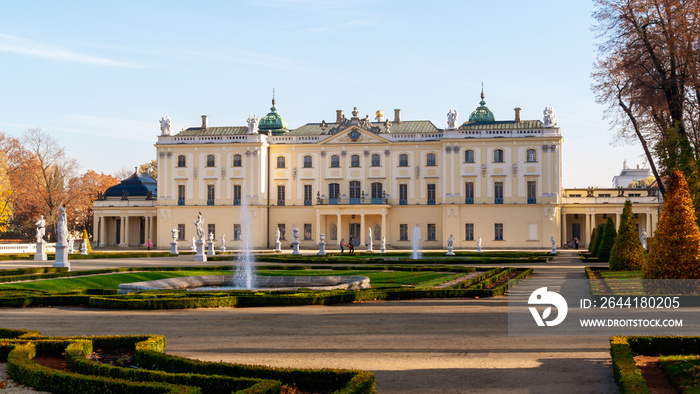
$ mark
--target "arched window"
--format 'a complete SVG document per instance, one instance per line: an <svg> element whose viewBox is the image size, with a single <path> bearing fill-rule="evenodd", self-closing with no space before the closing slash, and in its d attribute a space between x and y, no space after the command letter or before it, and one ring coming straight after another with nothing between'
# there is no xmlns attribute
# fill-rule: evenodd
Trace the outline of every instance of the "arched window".
<svg viewBox="0 0 700 394"><path fill-rule="evenodd" d="M179 155L177 159L177 167L186 167L186 159L185 155Z"/></svg>
<svg viewBox="0 0 700 394"><path fill-rule="evenodd" d="M408 167L408 155L406 154L403 154L399 155L399 167Z"/></svg>
<svg viewBox="0 0 700 394"><path fill-rule="evenodd" d="M426 157L426 166L436 166L436 155L433 153L428 153Z"/></svg>
<svg viewBox="0 0 700 394"><path fill-rule="evenodd" d="M351 167L360 167L360 156L358 155L352 155L351 158Z"/></svg>
<svg viewBox="0 0 700 394"><path fill-rule="evenodd" d="M464 155L464 162L467 163L473 163L475 162L474 155L474 151L470 149L471 150L465 150Z"/></svg>
<svg viewBox="0 0 700 394"><path fill-rule="evenodd" d="M535 149L528 149L527 152L526 156L527 162L536 162L537 160L537 153Z"/></svg>
<svg viewBox="0 0 700 394"><path fill-rule="evenodd" d="M504 158L503 151L502 149L496 149L495 151L494 149L493 160L493 161L497 163L501 163L504 162Z"/></svg>
<svg viewBox="0 0 700 394"><path fill-rule="evenodd" d="M312 156L308 155L307 155L303 157L303 167L306 168L311 168L312 166Z"/></svg>
<svg viewBox="0 0 700 394"><path fill-rule="evenodd" d="M215 156L213 155L207 155L206 163L206 167L214 167L215 165Z"/></svg>
<svg viewBox="0 0 700 394"><path fill-rule="evenodd" d="M283 156L278 156L277 159L277 168L286 168L286 164L285 157Z"/></svg>
<svg viewBox="0 0 700 394"><path fill-rule="evenodd" d="M332 155L331 158L330 168L336 168L340 167L339 158L339 156L337 155Z"/></svg>
<svg viewBox="0 0 700 394"><path fill-rule="evenodd" d="M235 154L233 157L233 166L236 167L241 167L242 165L242 158L240 154Z"/></svg>
<svg viewBox="0 0 700 394"><path fill-rule="evenodd" d="M372 154L371 159L371 165L374 167L379 167L381 164L380 159L380 155L378 154Z"/></svg>

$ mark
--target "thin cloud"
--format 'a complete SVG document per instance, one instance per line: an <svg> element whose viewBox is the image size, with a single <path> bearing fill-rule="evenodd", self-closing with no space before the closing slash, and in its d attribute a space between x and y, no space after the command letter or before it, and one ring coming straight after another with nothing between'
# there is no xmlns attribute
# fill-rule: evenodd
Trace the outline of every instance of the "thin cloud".
<svg viewBox="0 0 700 394"><path fill-rule="evenodd" d="M67 115L66 119L70 126L66 127L46 127L47 131L49 129L62 132L66 132L89 135L96 137L106 137L119 139L130 140L153 142L160 133L160 129L157 119L152 122L148 122L124 119L84 115Z"/></svg>
<svg viewBox="0 0 700 394"><path fill-rule="evenodd" d="M0 33L0 52L7 52L61 61L103 66L129 68L139 68L139 66L128 63L105 58L87 55L72 51L56 46L32 40Z"/></svg>
<svg viewBox="0 0 700 394"><path fill-rule="evenodd" d="M249 3L258 6L268 8L302 10L333 10L346 9L352 6L352 3L341 0L256 0Z"/></svg>
<svg viewBox="0 0 700 394"><path fill-rule="evenodd" d="M309 28L307 31L314 32L333 32L361 25L366 25L370 24L370 20L351 20L346 22L333 24L323 25Z"/></svg>

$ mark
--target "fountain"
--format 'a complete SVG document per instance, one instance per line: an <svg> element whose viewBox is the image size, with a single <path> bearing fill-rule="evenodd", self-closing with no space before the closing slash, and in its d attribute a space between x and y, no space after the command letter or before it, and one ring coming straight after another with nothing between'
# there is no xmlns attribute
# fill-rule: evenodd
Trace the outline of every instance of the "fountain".
<svg viewBox="0 0 700 394"><path fill-rule="evenodd" d="M255 280L253 270L254 256L252 252L252 230L249 205L249 196L244 194L241 203L241 213L240 217L241 221L240 245L233 284L234 288L245 289L253 289L255 286Z"/></svg>
<svg viewBox="0 0 700 394"><path fill-rule="evenodd" d="M413 251L411 257L414 260L423 258L422 257L422 253L419 252L420 246L420 241L421 233L419 225L415 225L414 227L412 243L412 247Z"/></svg>

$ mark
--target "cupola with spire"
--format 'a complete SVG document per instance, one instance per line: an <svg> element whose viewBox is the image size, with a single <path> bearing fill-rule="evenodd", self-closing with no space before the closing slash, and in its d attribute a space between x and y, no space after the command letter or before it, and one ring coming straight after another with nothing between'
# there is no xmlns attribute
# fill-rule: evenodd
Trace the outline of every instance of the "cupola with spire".
<svg viewBox="0 0 700 394"><path fill-rule="evenodd" d="M494 114L488 109L484 100L485 96L484 97L483 85L482 88L480 106L470 114L469 118L469 122L483 123L486 122L494 122L495 118Z"/></svg>
<svg viewBox="0 0 700 394"><path fill-rule="evenodd" d="M269 113L260 120L258 128L260 134L277 135L283 135L289 131L289 127L288 123L277 111L275 105L276 103L273 90L272 106Z"/></svg>

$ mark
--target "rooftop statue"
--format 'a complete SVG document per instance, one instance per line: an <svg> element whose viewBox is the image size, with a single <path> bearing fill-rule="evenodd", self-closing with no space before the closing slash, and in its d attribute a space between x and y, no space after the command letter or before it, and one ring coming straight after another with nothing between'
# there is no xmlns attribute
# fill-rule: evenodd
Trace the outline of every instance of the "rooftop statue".
<svg viewBox="0 0 700 394"><path fill-rule="evenodd" d="M162 118L159 122L160 123L161 135L171 135L171 122L170 118L166 116L166 117Z"/></svg>
<svg viewBox="0 0 700 394"><path fill-rule="evenodd" d="M249 117L247 120L248 130L248 134L254 134L258 133L258 127L260 120L257 116L253 115L249 115Z"/></svg>
<svg viewBox="0 0 700 394"><path fill-rule="evenodd" d="M456 129L456 125L458 120L458 113L456 109L452 109L454 110L450 110L447 114L447 118L448 130L452 130Z"/></svg>
<svg viewBox="0 0 700 394"><path fill-rule="evenodd" d="M552 127L556 126L555 115L554 110L550 107L552 106L546 106L543 112L544 116L543 123L544 121L544 127Z"/></svg>

